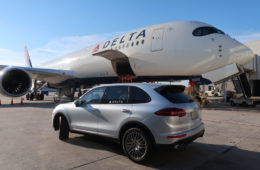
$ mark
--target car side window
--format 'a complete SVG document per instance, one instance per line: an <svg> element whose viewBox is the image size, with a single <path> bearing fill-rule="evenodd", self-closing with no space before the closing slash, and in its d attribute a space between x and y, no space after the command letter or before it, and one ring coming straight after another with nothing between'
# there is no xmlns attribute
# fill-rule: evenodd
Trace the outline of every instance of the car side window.
<svg viewBox="0 0 260 170"><path fill-rule="evenodd" d="M137 87L131 86L130 87L130 96L129 103L147 103L151 101L151 97L143 90Z"/></svg>
<svg viewBox="0 0 260 170"><path fill-rule="evenodd" d="M109 86L106 91L106 95L104 95L102 102L102 103L109 104L124 104L128 103L128 97L129 91L128 86Z"/></svg>
<svg viewBox="0 0 260 170"><path fill-rule="evenodd" d="M96 88L90 91L80 98L80 100L84 102L84 103L93 104L97 104L101 103L102 98L106 89L106 87L98 87L100 88Z"/></svg>

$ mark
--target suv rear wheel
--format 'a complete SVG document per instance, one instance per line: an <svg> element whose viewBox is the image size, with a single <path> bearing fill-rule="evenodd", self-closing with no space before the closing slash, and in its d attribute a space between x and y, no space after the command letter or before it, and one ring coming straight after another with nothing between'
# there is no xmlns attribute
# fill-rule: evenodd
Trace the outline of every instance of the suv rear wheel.
<svg viewBox="0 0 260 170"><path fill-rule="evenodd" d="M59 135L59 139L61 140L65 140L69 138L69 126L67 121L65 117L63 116L61 116L60 120Z"/></svg>
<svg viewBox="0 0 260 170"><path fill-rule="evenodd" d="M139 162L141 162L148 158L148 157L150 154L152 145L151 142L150 138L145 131L139 128L131 128L127 130L126 130L123 136L122 141L122 146L125 153L131 160L138 163Z"/></svg>

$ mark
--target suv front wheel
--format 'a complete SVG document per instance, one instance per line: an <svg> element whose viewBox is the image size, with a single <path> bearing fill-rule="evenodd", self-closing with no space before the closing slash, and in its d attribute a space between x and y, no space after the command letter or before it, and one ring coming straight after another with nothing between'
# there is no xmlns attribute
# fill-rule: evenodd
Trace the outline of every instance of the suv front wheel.
<svg viewBox="0 0 260 170"><path fill-rule="evenodd" d="M65 117L63 116L61 116L60 119L59 135L59 137L60 140L65 140L69 138L69 126L67 121Z"/></svg>
<svg viewBox="0 0 260 170"><path fill-rule="evenodd" d="M122 141L122 146L125 153L131 160L138 163L139 162L141 162L148 158L148 157L150 154L152 145L149 137L145 131L139 128L131 128L127 130L126 130L123 136Z"/></svg>

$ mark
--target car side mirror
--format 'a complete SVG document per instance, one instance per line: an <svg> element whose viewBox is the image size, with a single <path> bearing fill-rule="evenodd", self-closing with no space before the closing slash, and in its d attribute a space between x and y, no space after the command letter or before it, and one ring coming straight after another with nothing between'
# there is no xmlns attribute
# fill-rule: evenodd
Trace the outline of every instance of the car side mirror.
<svg viewBox="0 0 260 170"><path fill-rule="evenodd" d="M78 107L82 104L81 100L75 100L74 103L76 107Z"/></svg>

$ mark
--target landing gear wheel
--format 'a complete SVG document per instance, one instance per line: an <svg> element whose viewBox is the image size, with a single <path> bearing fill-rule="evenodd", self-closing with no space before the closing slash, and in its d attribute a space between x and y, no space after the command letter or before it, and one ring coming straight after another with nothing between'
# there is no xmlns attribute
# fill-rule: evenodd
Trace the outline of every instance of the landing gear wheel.
<svg viewBox="0 0 260 170"><path fill-rule="evenodd" d="M244 107L248 107L248 104L245 102L243 102L242 105Z"/></svg>
<svg viewBox="0 0 260 170"><path fill-rule="evenodd" d="M65 117L63 116L61 116L60 120L59 135L59 139L61 140L65 140L69 138L69 126L67 121Z"/></svg>
<svg viewBox="0 0 260 170"><path fill-rule="evenodd" d="M44 100L44 94L41 93L39 97L41 99L39 100Z"/></svg>
<svg viewBox="0 0 260 170"><path fill-rule="evenodd" d="M33 100L34 98L34 94L30 94L29 97L30 100Z"/></svg>
<svg viewBox="0 0 260 170"><path fill-rule="evenodd" d="M26 94L26 100L29 100L30 98L30 94L28 94L30 93Z"/></svg>
<svg viewBox="0 0 260 170"><path fill-rule="evenodd" d="M37 93L36 96L36 100L40 100L40 94Z"/></svg>
<svg viewBox="0 0 260 170"><path fill-rule="evenodd" d="M147 134L146 132L139 128L130 128L124 133L122 141L122 146L125 153L132 161L139 163L143 161L149 157L152 148L152 144L150 138Z"/></svg>

